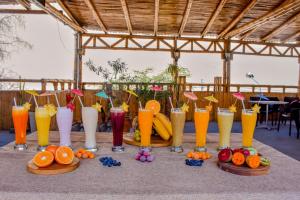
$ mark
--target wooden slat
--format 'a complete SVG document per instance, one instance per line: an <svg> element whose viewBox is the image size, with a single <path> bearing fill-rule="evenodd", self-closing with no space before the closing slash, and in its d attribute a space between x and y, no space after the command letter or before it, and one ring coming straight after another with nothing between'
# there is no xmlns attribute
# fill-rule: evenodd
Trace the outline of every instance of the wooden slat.
<svg viewBox="0 0 300 200"><path fill-rule="evenodd" d="M84 0L85 3L88 7L92 13L93 16L99 26L100 26L101 30L105 32L106 34L107 30L107 29L104 23L99 14L94 5L91 1L92 0Z"/></svg>
<svg viewBox="0 0 300 200"><path fill-rule="evenodd" d="M268 40L280 33L286 29L300 17L300 12L290 18L279 26L273 30L261 39L264 40Z"/></svg>
<svg viewBox="0 0 300 200"><path fill-rule="evenodd" d="M258 27L255 27L257 28L252 28L254 29L250 30L241 36L240 35L240 40L245 40L246 39L258 29Z"/></svg>
<svg viewBox="0 0 300 200"><path fill-rule="evenodd" d="M0 13L3 14L48 14L45 11L41 10L29 10L13 9L0 9Z"/></svg>
<svg viewBox="0 0 300 200"><path fill-rule="evenodd" d="M38 1L36 0L31 0L35 5L42 9L49 14L60 20L62 22L66 24L75 30L83 33L87 31L80 26L76 24L64 15L58 10L52 6L50 4L46 2L46 6L45 6Z"/></svg>
<svg viewBox="0 0 300 200"><path fill-rule="evenodd" d="M154 23L154 35L156 36L158 31L158 27L159 19L158 21L159 13L159 0L155 0L155 8Z"/></svg>
<svg viewBox="0 0 300 200"><path fill-rule="evenodd" d="M62 9L72 21L78 25L79 25L79 24L72 14L66 6L61 0L56 0L56 1Z"/></svg>
<svg viewBox="0 0 300 200"><path fill-rule="evenodd" d="M184 31L184 29L186 25L190 11L192 6L193 0L188 0L184 13L184 14L181 24L178 34L181 35Z"/></svg>
<svg viewBox="0 0 300 200"><path fill-rule="evenodd" d="M17 0L17 4L18 3L27 10L30 10L31 9L31 5L29 1L27 0Z"/></svg>
<svg viewBox="0 0 300 200"><path fill-rule="evenodd" d="M254 20L242 26L231 31L226 35L229 37L233 37L244 33L256 27L258 27L262 25L278 18L295 9L299 8L300 4L300 0L293 0L295 1L290 0L289 1L285 1L279 6L261 17Z"/></svg>
<svg viewBox="0 0 300 200"><path fill-rule="evenodd" d="M224 6L225 5L227 0L221 0L216 9L209 20L201 35L204 36L208 33L216 18L217 18L221 11Z"/></svg>
<svg viewBox="0 0 300 200"><path fill-rule="evenodd" d="M289 36L283 40L283 42L287 42L292 40L300 36L300 31L298 31L298 32L290 36Z"/></svg>
<svg viewBox="0 0 300 200"><path fill-rule="evenodd" d="M132 34L132 26L129 14L128 6L127 5L126 0L120 0L121 2L122 7L125 19L129 34Z"/></svg>
<svg viewBox="0 0 300 200"><path fill-rule="evenodd" d="M232 20L228 26L226 26L226 27L218 36L218 38L220 38L224 36L226 37L226 35L239 21L240 23L240 21L245 15L246 14L255 6L258 0L252 0L243 10L239 15Z"/></svg>

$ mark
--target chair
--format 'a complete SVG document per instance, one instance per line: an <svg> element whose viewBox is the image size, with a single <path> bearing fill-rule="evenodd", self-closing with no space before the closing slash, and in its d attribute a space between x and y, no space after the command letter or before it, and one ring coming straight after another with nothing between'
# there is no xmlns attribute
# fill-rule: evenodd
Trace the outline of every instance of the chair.
<svg viewBox="0 0 300 200"><path fill-rule="evenodd" d="M284 119L285 122L285 124L288 119L289 121L289 136L291 136L291 133L292 121L295 121L295 123L297 131L297 139L299 139L300 117L299 119L300 105L300 103L298 98L294 98L290 103L285 105L285 110L282 111L279 116L279 121L277 129L279 132L280 126ZM288 103L288 101L290 100L286 99Z"/></svg>
<svg viewBox="0 0 300 200"><path fill-rule="evenodd" d="M285 106L280 107L280 109L278 117L278 124L277 131L279 131L281 123L284 123L285 126L288 119L290 121L289 132L289 136L291 133L291 120L292 122L291 115L291 108L293 108L295 106L297 107L297 105L293 105L293 104L298 102L299 100L299 98L297 97L284 97L284 101L289 103L284 105Z"/></svg>
<svg viewBox="0 0 300 200"><path fill-rule="evenodd" d="M260 109L260 113L258 114L257 121L260 121L258 122L263 123L263 120L266 116L266 106L265 104L261 104L260 107L261 107ZM266 101L264 99L260 99L260 97L255 96L253 97L254 96L250 97L250 101L260 101L258 100L262 101ZM268 113L270 114L270 108ZM252 106L255 104L250 105Z"/></svg>
<svg viewBox="0 0 300 200"><path fill-rule="evenodd" d="M269 116L271 116L271 120L272 126L274 125L274 121L275 121L275 125L277 124L279 119L278 114L279 116L280 108L281 106L278 104L273 104L275 105L270 104L269 106L269 110L270 114ZM271 101L279 101L279 98L277 97L266 97ZM274 118L276 117L276 122Z"/></svg>

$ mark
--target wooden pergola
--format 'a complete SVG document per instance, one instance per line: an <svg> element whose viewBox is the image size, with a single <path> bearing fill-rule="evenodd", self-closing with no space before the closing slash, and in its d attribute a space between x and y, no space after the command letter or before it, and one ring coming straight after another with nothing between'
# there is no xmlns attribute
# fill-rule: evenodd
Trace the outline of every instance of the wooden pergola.
<svg viewBox="0 0 300 200"><path fill-rule="evenodd" d="M1 0L0 5L17 4L21 5L24 9L0 9L0 13L31 14L50 14L76 31L75 39L76 43L75 55L74 80L79 84L82 79L82 57L87 49L139 50L146 51L170 51L175 65L180 57L180 52L205 53L221 53L223 61L223 84L230 86L230 63L234 54L265 56L294 57L298 59L300 68L300 0L190 0ZM299 71L299 87L300 85L300 70ZM39 8L33 8L33 4Z"/></svg>

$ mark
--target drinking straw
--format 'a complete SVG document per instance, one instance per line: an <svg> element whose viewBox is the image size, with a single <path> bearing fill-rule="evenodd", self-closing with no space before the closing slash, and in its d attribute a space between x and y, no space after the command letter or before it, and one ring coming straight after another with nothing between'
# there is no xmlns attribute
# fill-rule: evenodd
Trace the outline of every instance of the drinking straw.
<svg viewBox="0 0 300 200"><path fill-rule="evenodd" d="M218 106L218 112L220 112L220 108Z"/></svg>
<svg viewBox="0 0 300 200"><path fill-rule="evenodd" d="M131 94L129 94L129 96L126 102L128 104L131 97Z"/></svg>
<svg viewBox="0 0 300 200"><path fill-rule="evenodd" d="M244 112L246 112L244 101L245 100L241 100Z"/></svg>
<svg viewBox="0 0 300 200"><path fill-rule="evenodd" d="M47 104L51 103L50 102L50 99L48 95L47 97Z"/></svg>
<svg viewBox="0 0 300 200"><path fill-rule="evenodd" d="M35 104L37 108L39 107L35 96L33 95L32 95L34 99Z"/></svg>
<svg viewBox="0 0 300 200"><path fill-rule="evenodd" d="M197 105L195 100L194 105L196 110L197 109Z"/></svg>
<svg viewBox="0 0 300 200"><path fill-rule="evenodd" d="M109 98L112 108L114 108L114 107L111 97L109 97Z"/></svg>
<svg viewBox="0 0 300 200"><path fill-rule="evenodd" d="M31 95L28 101L28 103L30 103L32 99L32 97Z"/></svg>
<svg viewBox="0 0 300 200"><path fill-rule="evenodd" d="M14 105L17 106L16 100L15 96L13 99L14 101Z"/></svg>
<svg viewBox="0 0 300 200"><path fill-rule="evenodd" d="M140 100L139 102L139 106L141 110L142 109L142 105Z"/></svg>
<svg viewBox="0 0 300 200"><path fill-rule="evenodd" d="M54 94L56 101L58 107L60 107L59 101L56 93L54 93Z"/></svg>
<svg viewBox="0 0 300 200"><path fill-rule="evenodd" d="M169 100L172 110L174 107L172 101L170 96L169 95Z"/></svg>
<svg viewBox="0 0 300 200"><path fill-rule="evenodd" d="M80 97L80 96L77 95L77 96L82 107L84 107L83 103Z"/></svg>

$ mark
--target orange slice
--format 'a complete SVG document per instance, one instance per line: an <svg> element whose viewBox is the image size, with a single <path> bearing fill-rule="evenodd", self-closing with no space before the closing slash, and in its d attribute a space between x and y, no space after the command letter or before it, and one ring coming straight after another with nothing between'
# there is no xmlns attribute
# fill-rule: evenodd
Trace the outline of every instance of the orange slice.
<svg viewBox="0 0 300 200"><path fill-rule="evenodd" d="M149 100L146 104L145 109L148 109L153 111L154 115L155 115L160 112L161 107L159 102L155 100Z"/></svg>
<svg viewBox="0 0 300 200"><path fill-rule="evenodd" d="M56 162L60 164L66 164L64 165L70 164L72 163L74 158L74 154L73 150L69 147L65 146L60 146L56 151L55 158Z"/></svg>
<svg viewBox="0 0 300 200"><path fill-rule="evenodd" d="M38 167L45 167L49 166L53 163L54 159L54 156L52 152L48 151L42 151L44 152L39 152L35 155L33 159L33 163Z"/></svg>
<svg viewBox="0 0 300 200"><path fill-rule="evenodd" d="M55 157L55 155L56 151L58 147L59 146L53 145L49 145L48 147L47 145L46 151L48 151L52 152Z"/></svg>

